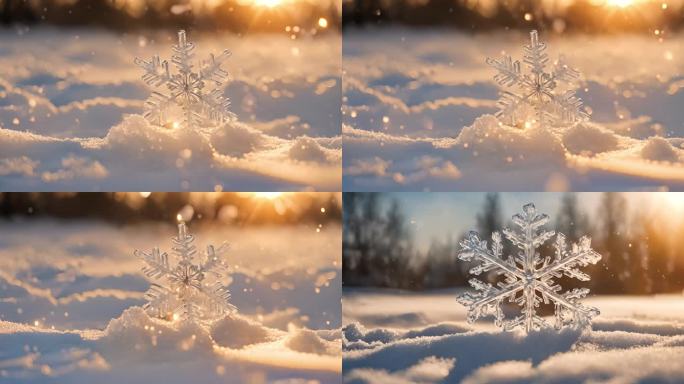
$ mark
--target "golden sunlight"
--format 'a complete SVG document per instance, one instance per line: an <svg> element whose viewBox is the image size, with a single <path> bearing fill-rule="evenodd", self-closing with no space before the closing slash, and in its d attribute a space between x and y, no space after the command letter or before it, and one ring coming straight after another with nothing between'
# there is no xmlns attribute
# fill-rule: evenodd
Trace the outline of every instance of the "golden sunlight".
<svg viewBox="0 0 684 384"><path fill-rule="evenodd" d="M668 206L670 212L675 211L681 211L684 207L684 193L680 192L669 192L667 193L659 193L655 195L657 199L662 199L662 202Z"/></svg>
<svg viewBox="0 0 684 384"><path fill-rule="evenodd" d="M282 0L253 0L254 5L261 7L272 8L282 4Z"/></svg>
<svg viewBox="0 0 684 384"><path fill-rule="evenodd" d="M280 192L254 192L254 196L258 198L269 200L274 200L281 196L284 193Z"/></svg>
<svg viewBox="0 0 684 384"><path fill-rule="evenodd" d="M625 8L632 5L637 2L635 1L637 0L607 0L606 5L619 8Z"/></svg>

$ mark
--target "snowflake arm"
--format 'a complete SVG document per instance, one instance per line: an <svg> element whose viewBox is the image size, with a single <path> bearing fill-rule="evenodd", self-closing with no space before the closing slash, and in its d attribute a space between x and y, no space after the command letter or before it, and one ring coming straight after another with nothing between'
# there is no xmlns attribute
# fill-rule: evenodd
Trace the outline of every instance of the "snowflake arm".
<svg viewBox="0 0 684 384"><path fill-rule="evenodd" d="M167 60L161 61L159 56L155 55L150 61L146 61L137 57L134 59L134 63L142 68L145 72L142 78L146 84L157 87L171 80L168 64Z"/></svg>
<svg viewBox="0 0 684 384"><path fill-rule="evenodd" d="M172 273L168 260L168 254L164 252L161 252L159 248L153 248L151 252L147 252L135 250L134 254L146 263L142 270L146 276L155 279Z"/></svg>
<svg viewBox="0 0 684 384"><path fill-rule="evenodd" d="M591 248L591 239L587 236L583 236L578 243L573 245L570 251L567 250L565 235L558 234L554 246L556 250L554 261L550 264L545 263L535 274L535 277L552 276L558 278L563 275L583 281L589 281L591 277L577 268L584 267L598 262L602 256L597 252Z"/></svg>
<svg viewBox="0 0 684 384"><path fill-rule="evenodd" d="M509 274L513 277L523 278L523 276L516 268L514 264L509 260L504 260L501 258L503 246L500 234L497 232L492 233L492 251L488 250L486 241L480 240L479 236L476 232L471 231L466 239L460 242L462 252L459 253L458 258L464 261L478 260L482 263L472 268L469 273L476 275L496 269L498 269L503 273Z"/></svg>
<svg viewBox="0 0 684 384"><path fill-rule="evenodd" d="M522 83L526 81L521 72L520 62L518 60L514 61L511 56L506 56L500 60L489 58L486 59L486 63L494 68L498 71L494 78L497 83L503 86L511 86Z"/></svg>
<svg viewBox="0 0 684 384"><path fill-rule="evenodd" d="M231 55L231 52L229 50L225 50L217 57L210 53L210 59L207 61L202 63L199 76L200 80L207 80L212 81L218 85L222 84L228 77L228 72L222 69L221 66Z"/></svg>
<svg viewBox="0 0 684 384"><path fill-rule="evenodd" d="M194 58L194 53L195 45L187 41L186 33L183 29L178 32L178 43L172 47L174 53L172 56L172 61L176 66L181 74L189 76L194 75L192 71L193 69L192 59Z"/></svg>
<svg viewBox="0 0 684 384"><path fill-rule="evenodd" d="M524 49L523 61L529 65L533 74L541 76L546 76L545 72L545 68L549 60L548 55L546 52L546 44L539 41L537 30L533 30L530 34L530 44L525 46Z"/></svg>

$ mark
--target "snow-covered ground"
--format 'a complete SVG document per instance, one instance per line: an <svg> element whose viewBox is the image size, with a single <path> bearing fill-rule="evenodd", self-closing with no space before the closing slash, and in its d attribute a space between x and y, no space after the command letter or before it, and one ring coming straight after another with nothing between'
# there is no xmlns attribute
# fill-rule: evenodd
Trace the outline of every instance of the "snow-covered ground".
<svg viewBox="0 0 684 384"><path fill-rule="evenodd" d="M584 300L585 304L599 308L601 312L590 328L582 332L570 329L558 332L553 329L530 333L526 336L520 332L502 332L489 321L480 321L472 325L465 322L466 310L456 302L456 289L423 293L365 289L345 289L343 300L343 367L345 383L548 383L604 382L617 383L651 382L676 383L684 382L684 366L680 363L684 357L684 295L632 296L594 296Z"/></svg>
<svg viewBox="0 0 684 384"><path fill-rule="evenodd" d="M232 75L224 94L232 100L232 111L238 115L237 123L227 124L211 134L151 125L140 117L144 102L151 91L141 80L143 71L133 63L136 56L148 60L155 54L170 60L172 44L178 40L174 31L121 34L98 29L0 29L0 188L5 191L19 190L76 191L99 190L115 191L130 190L214 190L218 188L234 191L271 190L339 190L341 179L340 101L341 97L340 64L341 37L336 33L292 38L290 34L237 36L228 34L218 35L189 31L188 39L197 44L196 60L205 60L209 53L219 54L223 49L231 50L232 56L223 67Z"/></svg>
<svg viewBox="0 0 684 384"><path fill-rule="evenodd" d="M228 261L233 273L229 288L239 313L225 317L206 327L151 318L142 311L143 295L150 284L140 272L143 263L133 255L134 249L149 250L156 245L168 251L176 228L164 225L142 225L117 227L97 222L43 221L0 222L0 335L0 383L145 383L154 382L177 383L199 382L206 383L325 383L338 381L341 370L340 343L340 228L335 226L317 232L315 227L265 227L242 229L227 227L190 227L199 250L210 244L218 246L224 240L231 244Z"/></svg>
<svg viewBox="0 0 684 384"><path fill-rule="evenodd" d="M499 58L503 52L521 60L524 45L530 42L525 32L501 32L470 35L451 30L390 29L347 30L343 37L343 80L344 190L356 191L405 190L517 190L528 191L551 190L621 190L665 187L680 190L684 188L684 111L681 107L684 103L684 51L681 34L643 35L539 35L547 43L552 61L562 53L567 63L583 74L577 94L591 111L590 121L570 129L554 130L525 129L502 126L491 115L496 112L499 89L493 79L496 72L484 62L486 57Z"/></svg>

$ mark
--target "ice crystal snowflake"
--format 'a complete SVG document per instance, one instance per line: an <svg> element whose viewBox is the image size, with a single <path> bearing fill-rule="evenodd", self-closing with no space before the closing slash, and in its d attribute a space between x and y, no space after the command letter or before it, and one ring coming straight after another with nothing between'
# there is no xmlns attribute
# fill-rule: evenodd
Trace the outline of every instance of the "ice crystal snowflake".
<svg viewBox="0 0 684 384"><path fill-rule="evenodd" d="M526 128L536 124L541 127L547 127L550 122L552 126L562 126L575 123L587 119L588 115L582 108L582 100L575 95L574 84L579 76L579 72L565 64L562 56L555 62L551 73L547 73L546 69L549 59L546 49L546 44L539 41L537 31L533 30L530 34L530 44L524 47L523 61L529 69L529 73L525 74L521 71L521 64L519 60L514 61L510 56L505 56L500 60L487 58L486 63L498 71L494 79L499 85L512 89L512 91L502 91L501 96L498 102L499 110L495 115L503 119L512 126L524 125ZM558 87L560 82L566 84L563 91Z"/></svg>
<svg viewBox="0 0 684 384"><path fill-rule="evenodd" d="M205 254L200 257L194 244L194 236L187 233L187 229L185 223L179 223L178 228L178 236L173 238L172 261L169 261L169 255L158 248L154 248L149 252L136 250L134 254L146 263L142 270L147 277L155 280L146 294L147 302L144 307L151 315L166 319L209 320L237 309L230 302L230 292L222 282L226 267L222 257L229 247L225 243L217 249L209 245Z"/></svg>
<svg viewBox="0 0 684 384"><path fill-rule="evenodd" d="M226 49L216 58L212 53L208 60L193 64L195 45L187 41L185 31L181 29L178 33L178 44L173 46L173 53L171 61L176 69L175 74L170 71L169 64L166 60L162 61L158 55L148 61L135 57L135 63L142 68L145 72L142 78L146 84L158 90L153 92L145 103L145 111L144 115L151 123L163 126L181 126L192 129L212 124L217 124L234 119L234 114L229 111L230 100L222 95L222 87L229 74L221 68L222 63L230 57L230 52ZM207 91L208 83L214 84L214 88ZM197 65L198 71L194 72Z"/></svg>
<svg viewBox="0 0 684 384"><path fill-rule="evenodd" d="M596 264L602 256L591 248L591 239L585 236L568 248L564 234L557 234L553 245L555 252L553 257L541 257L537 249L554 236L554 231L543 230L543 226L550 220L546 214L538 214L533 204L528 204L523 207L523 213L514 215L513 222L519 230L504 229L503 236L521 251L516 256L503 257L502 235L498 232L493 232L491 250L485 241L481 240L476 232L470 232L467 238L460 242L461 250L457 257L461 260L479 263L470 270L470 274L477 275L492 271L503 278L495 285L473 278L469 282L476 292L468 292L458 297L458 301L468 308L468 322L474 322L477 318L491 314L495 316L495 324L507 331L519 326L528 332L548 326L544 319L536 313L542 303L555 305L555 328L559 329L565 326L585 327L599 313L598 309L584 306L580 302L590 291L585 288L577 288L561 294L562 287L552 280L564 276L588 282L591 278L578 268L592 264ZM504 299L520 307L520 314L511 320L506 320L503 311Z"/></svg>

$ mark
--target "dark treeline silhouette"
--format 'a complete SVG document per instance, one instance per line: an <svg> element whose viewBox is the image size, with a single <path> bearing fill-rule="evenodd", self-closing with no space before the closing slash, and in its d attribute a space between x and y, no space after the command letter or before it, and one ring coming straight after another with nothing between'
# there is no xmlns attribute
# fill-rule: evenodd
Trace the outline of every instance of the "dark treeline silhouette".
<svg viewBox="0 0 684 384"><path fill-rule="evenodd" d="M64 26L88 26L103 27L124 30L158 28L182 28L202 30L226 30L238 33L255 32L284 32L285 28L297 26L299 30L306 31L314 30L321 31L318 24L320 18L325 18L328 24L325 30L339 29L341 22L339 3L324 1L320 2L312 1L286 2L271 8L236 0L221 0L216 7L201 6L201 2L190 2L183 0L124 0L120 1L104 0L34 0L0 0L0 23L7 25L16 24L48 24ZM194 10L189 4L195 5Z"/></svg>
<svg viewBox="0 0 684 384"><path fill-rule="evenodd" d="M680 292L684 289L684 258L679 251L684 248L684 221L678 225L664 223L662 216L649 215L636 209L631 211L626 198L618 193L605 193L601 195L599 207L591 223L588 215L582 209L575 194L562 194L558 212L549 212L552 220L546 227L565 234L569 244L577 242L584 235L592 236L592 247L604 256L598 264L583 269L593 277L589 283L563 277L557 281L565 288L590 287L593 294L642 294ZM427 251L419 251L413 246L411 230L399 202L380 193L348 193L344 195L343 212L344 233L343 240L343 285L348 286L366 286L396 288L415 290L466 286L469 278L468 271L472 264L458 260L459 242L466 234L441 240L433 240ZM503 217L498 193L485 194L482 209L476 218L475 229L483 239L491 239L491 233L513 225ZM552 242L548 242L539 250L542 255L553 254ZM519 251L505 240L504 255ZM497 276L490 273L489 279L494 282Z"/></svg>
<svg viewBox="0 0 684 384"><path fill-rule="evenodd" d="M574 0L566 6L558 2L549 2L534 0L425 0L421 1L409 0L344 0L343 5L343 27L373 25L387 25L398 24L419 27L447 26L469 30L496 29L505 28L529 30L533 28L558 32L572 31L587 32L601 32L634 31L653 33L654 29L680 29L684 23L684 10L678 1L663 8L661 2L652 1L635 3L623 8L591 0Z"/></svg>
<svg viewBox="0 0 684 384"><path fill-rule="evenodd" d="M144 198L140 193L80 193L0 193L0 219L26 218L93 219L122 224L149 221L175 222L177 213L192 207L193 212L192 221L209 222L217 220L239 225L282 224L317 224L339 223L341 216L341 208L337 197L333 194L319 193L308 193L286 194L276 199L272 200L257 197L251 194L229 193L212 194L192 193L161 193L155 192Z"/></svg>

